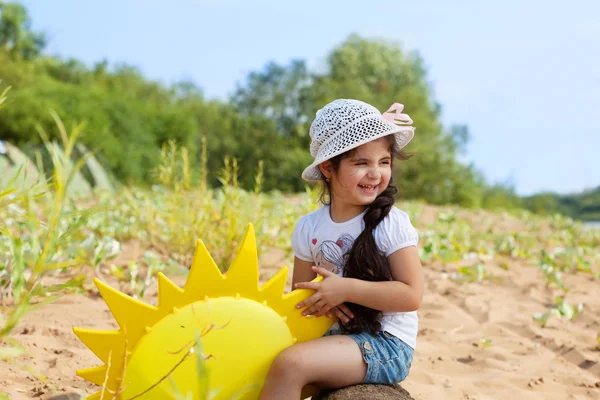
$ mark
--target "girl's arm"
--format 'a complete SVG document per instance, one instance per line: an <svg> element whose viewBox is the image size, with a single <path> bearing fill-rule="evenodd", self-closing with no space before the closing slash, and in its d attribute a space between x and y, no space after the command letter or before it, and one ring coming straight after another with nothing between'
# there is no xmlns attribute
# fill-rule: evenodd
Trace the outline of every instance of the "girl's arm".
<svg viewBox="0 0 600 400"><path fill-rule="evenodd" d="M346 287L346 302L351 302L382 311L399 312L405 312L417 310L420 306L424 291L424 278L422 268L417 249L414 245L399 250L390 255L388 259L393 281L373 282L347 278Z"/></svg>
<svg viewBox="0 0 600 400"><path fill-rule="evenodd" d="M292 285L292 291L296 288L296 283L309 283L318 275L312 268L315 264L312 262L307 262L294 257L294 267ZM331 308L327 313L323 313L323 315L327 314L328 317L334 315L341 320L346 323L350 320L349 319L354 317L353 314L345 304L337 304L337 306Z"/></svg>
<svg viewBox="0 0 600 400"><path fill-rule="evenodd" d="M304 261L294 256L294 264L293 273L292 288L294 288L296 283L303 282L309 282L314 279L317 275L311 268L314 264L314 262L310 262Z"/></svg>
<svg viewBox="0 0 600 400"><path fill-rule="evenodd" d="M308 307L303 311L303 315L313 315L317 317L324 315L337 306L343 303L349 302L384 311L399 312L405 312L417 310L420 306L422 300L424 288L424 281L422 269L416 246L410 246L394 252L388 258L393 281L373 282L350 278L342 278L323 268L313 267L313 271L317 272L325 278L322 282L303 282L295 283L293 287L312 289L316 291L313 295L299 303L296 307L301 308Z"/></svg>

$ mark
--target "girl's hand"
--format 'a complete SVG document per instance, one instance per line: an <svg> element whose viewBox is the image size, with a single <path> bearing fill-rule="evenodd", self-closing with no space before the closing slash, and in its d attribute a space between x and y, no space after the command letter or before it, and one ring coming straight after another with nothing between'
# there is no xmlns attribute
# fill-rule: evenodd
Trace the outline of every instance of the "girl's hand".
<svg viewBox="0 0 600 400"><path fill-rule="evenodd" d="M311 315L319 317L329 312L334 308L341 305L347 309L346 305L342 305L346 300L348 287L346 279L342 278L335 274L323 268L313 266L312 270L325 278L320 282L303 282L295 284L295 288L300 288L311 289L316 291L313 295L298 304L296 308L301 308L311 305L307 309L303 311L303 316Z"/></svg>
<svg viewBox="0 0 600 400"><path fill-rule="evenodd" d="M338 319L339 319L345 323L348 323L350 319L354 318L353 314L348 307L344 304L340 304L332 309L331 311L326 313L327 317L331 318L332 316L332 312L336 315Z"/></svg>

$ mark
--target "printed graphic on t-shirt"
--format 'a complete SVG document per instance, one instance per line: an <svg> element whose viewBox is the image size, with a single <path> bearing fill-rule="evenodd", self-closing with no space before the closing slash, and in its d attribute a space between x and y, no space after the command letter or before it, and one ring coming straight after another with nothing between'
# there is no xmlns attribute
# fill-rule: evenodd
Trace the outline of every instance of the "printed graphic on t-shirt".
<svg viewBox="0 0 600 400"><path fill-rule="evenodd" d="M345 264L346 258L352 246L354 239L350 234L343 234L336 240L325 240L321 242L316 238L312 238L312 244L317 246L315 261L316 266L324 268L336 274L340 274Z"/></svg>

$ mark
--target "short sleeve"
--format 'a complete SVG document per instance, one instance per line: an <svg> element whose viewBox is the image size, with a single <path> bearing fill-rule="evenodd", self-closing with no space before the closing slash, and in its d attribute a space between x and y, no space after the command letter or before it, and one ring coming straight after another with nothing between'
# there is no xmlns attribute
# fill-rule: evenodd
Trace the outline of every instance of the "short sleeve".
<svg viewBox="0 0 600 400"><path fill-rule="evenodd" d="M417 246L419 237L417 231L413 226L408 215L394 206L388 215L377 227L374 232L376 241L380 249L387 257L396 251L409 246Z"/></svg>
<svg viewBox="0 0 600 400"><path fill-rule="evenodd" d="M298 259L305 261L310 262L314 261L310 249L310 225L307 220L307 216L303 216L298 222L295 227L292 237L292 246L294 254Z"/></svg>

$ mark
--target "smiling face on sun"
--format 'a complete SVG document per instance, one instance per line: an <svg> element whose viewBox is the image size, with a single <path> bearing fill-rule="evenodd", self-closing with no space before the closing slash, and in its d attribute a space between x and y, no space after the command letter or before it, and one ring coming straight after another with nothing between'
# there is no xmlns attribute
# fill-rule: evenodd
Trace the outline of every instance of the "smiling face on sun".
<svg viewBox="0 0 600 400"><path fill-rule="evenodd" d="M202 242L198 243L186 284L181 289L162 274L158 275L159 286L158 305L152 306L129 297L98 280L95 283L120 327L117 331L100 331L75 328L74 332L105 364L100 366L77 371L78 375L104 388L87 399L113 398L122 399L176 399L176 393L201 399L208 398L200 390L199 377L205 367L207 374L207 387L213 399L237 398L241 400L255 399L259 393L271 362L280 351L296 342L301 342L322 336L334 322L334 318L307 318L294 306L311 295L311 290L295 290L284 295L288 268L283 268L262 287L258 287L258 260L253 229L251 224L236 257L225 276L221 274Z"/></svg>

